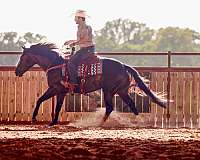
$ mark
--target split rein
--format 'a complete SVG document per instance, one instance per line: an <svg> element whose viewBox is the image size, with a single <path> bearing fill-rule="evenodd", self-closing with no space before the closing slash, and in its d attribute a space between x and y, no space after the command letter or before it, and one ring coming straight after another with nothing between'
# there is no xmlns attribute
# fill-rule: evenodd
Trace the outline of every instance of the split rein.
<svg viewBox="0 0 200 160"><path fill-rule="evenodd" d="M46 70L46 74L48 74L48 72L55 69L62 68L66 66L66 63L63 63L63 64L51 67Z"/></svg>

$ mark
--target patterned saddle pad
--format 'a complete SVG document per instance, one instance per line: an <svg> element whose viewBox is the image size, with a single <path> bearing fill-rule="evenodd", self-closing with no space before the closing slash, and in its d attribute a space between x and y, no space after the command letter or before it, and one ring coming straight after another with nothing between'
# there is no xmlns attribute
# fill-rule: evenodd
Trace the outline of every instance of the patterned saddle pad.
<svg viewBox="0 0 200 160"><path fill-rule="evenodd" d="M93 55L87 58L82 62L78 65L78 77L88 77L102 74L102 60L100 59L101 58L95 55Z"/></svg>

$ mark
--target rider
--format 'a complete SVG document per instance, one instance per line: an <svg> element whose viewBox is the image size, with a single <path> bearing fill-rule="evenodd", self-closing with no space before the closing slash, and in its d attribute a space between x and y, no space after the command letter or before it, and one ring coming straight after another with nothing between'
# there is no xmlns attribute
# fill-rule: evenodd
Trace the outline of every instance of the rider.
<svg viewBox="0 0 200 160"><path fill-rule="evenodd" d="M68 64L69 72L69 83L71 83L73 85L77 85L78 83L77 81L78 73L77 71L78 63L92 54L94 54L95 50L95 47L93 41L92 29L91 26L87 25L85 20L86 18L86 11L82 10L77 10L75 14L75 21L77 25L78 23L77 40L70 40L65 42L64 45L68 45L72 46L77 45L81 48L73 55L72 55L70 59Z"/></svg>

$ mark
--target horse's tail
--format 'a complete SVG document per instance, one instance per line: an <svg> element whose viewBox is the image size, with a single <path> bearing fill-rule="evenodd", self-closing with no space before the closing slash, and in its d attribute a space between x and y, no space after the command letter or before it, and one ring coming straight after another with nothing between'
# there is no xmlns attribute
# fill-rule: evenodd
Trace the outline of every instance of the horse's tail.
<svg viewBox="0 0 200 160"><path fill-rule="evenodd" d="M143 91L144 91L145 94L151 98L153 102L161 106L162 107L166 108L167 106L167 100L165 99L160 98L160 97L151 90L149 88L144 82L142 77L140 76L138 72L129 66L128 65L124 65L126 70L127 70L129 74L133 77L139 88Z"/></svg>

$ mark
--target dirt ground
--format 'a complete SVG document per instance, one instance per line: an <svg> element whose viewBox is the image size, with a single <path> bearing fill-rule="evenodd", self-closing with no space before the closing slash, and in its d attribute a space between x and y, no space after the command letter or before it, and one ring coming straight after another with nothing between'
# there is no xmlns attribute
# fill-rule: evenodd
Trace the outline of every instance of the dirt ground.
<svg viewBox="0 0 200 160"><path fill-rule="evenodd" d="M83 159L87 160L92 159L113 159L117 160L132 159L185 159L200 159L200 129L190 129L186 128L178 129L163 129L148 127L124 127L120 126L118 127L114 126L88 127L78 127L74 125L58 125L54 127L50 127L46 124L42 125L6 125L0 124L0 159L4 160L9 159L24 159L28 160L53 159Z"/></svg>

